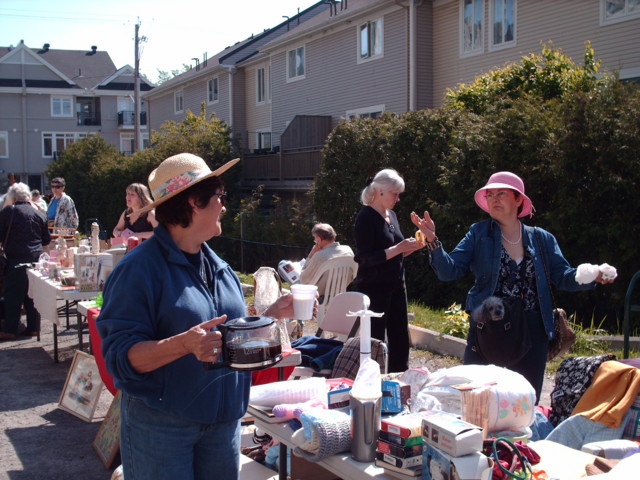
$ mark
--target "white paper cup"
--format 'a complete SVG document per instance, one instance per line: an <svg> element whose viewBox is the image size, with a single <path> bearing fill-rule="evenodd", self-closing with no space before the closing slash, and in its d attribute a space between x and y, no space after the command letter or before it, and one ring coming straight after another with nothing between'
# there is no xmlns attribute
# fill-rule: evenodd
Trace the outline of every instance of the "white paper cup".
<svg viewBox="0 0 640 480"><path fill-rule="evenodd" d="M311 320L313 316L313 310L316 298L317 289L317 285L295 284L290 287L293 298L294 317L298 320Z"/></svg>

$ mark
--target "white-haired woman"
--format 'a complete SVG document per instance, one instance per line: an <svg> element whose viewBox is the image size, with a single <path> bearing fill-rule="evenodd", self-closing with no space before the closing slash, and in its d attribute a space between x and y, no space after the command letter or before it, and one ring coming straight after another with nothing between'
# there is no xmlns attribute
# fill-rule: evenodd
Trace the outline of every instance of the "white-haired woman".
<svg viewBox="0 0 640 480"><path fill-rule="evenodd" d="M34 306L33 300L28 297L28 277L25 268L15 268L19 264L36 262L43 251L43 246L49 244L51 239L45 214L34 207L31 201L31 191L25 183L14 183L8 190L6 202L7 206L0 211L0 239L3 243L4 250L7 257L7 266L4 279L5 317L0 334L0 340L11 340L17 336L20 323L21 309L23 304L26 312L27 326L21 335L28 336L36 336L40 328L40 316Z"/></svg>
<svg viewBox="0 0 640 480"><path fill-rule="evenodd" d="M358 291L366 294L371 300L370 309L375 312L384 312L384 316L371 319L371 336L384 341L386 333L389 355L388 368L390 372L399 372L407 370L410 349L407 310L407 300L404 273L403 258L423 247L414 238L404 239L393 209L405 187L404 181L396 171L391 169L384 169L368 180L361 194L361 201L364 206L357 215L354 230L356 249L355 260L359 265L356 283Z"/></svg>

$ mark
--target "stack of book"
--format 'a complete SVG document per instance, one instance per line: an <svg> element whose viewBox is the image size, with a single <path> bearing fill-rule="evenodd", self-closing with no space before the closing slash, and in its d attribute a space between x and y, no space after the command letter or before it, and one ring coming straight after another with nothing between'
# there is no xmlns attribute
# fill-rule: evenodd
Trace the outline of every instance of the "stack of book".
<svg viewBox="0 0 640 480"><path fill-rule="evenodd" d="M375 464L380 467L384 468L386 473L399 479L414 479L422 475L422 438L421 433L423 415L417 414L409 414L382 419L377 448Z"/></svg>

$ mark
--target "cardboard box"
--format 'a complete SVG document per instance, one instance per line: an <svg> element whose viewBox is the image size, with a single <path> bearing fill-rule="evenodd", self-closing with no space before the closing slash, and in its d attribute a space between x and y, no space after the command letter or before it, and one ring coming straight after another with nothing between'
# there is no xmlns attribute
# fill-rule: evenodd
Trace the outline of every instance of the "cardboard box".
<svg viewBox="0 0 640 480"><path fill-rule="evenodd" d="M422 437L424 442L433 446L446 453L455 457L466 455L482 450L483 432L481 428L477 426L461 420L454 415L442 412L438 412L424 418L422 422Z"/></svg>
<svg viewBox="0 0 640 480"><path fill-rule="evenodd" d="M381 409L383 413L399 413L403 411L403 407L407 405L411 395L411 386L399 380L382 380L382 398Z"/></svg>
<svg viewBox="0 0 640 480"><path fill-rule="evenodd" d="M333 379L327 379L326 381L331 390L328 393L328 409L348 408L350 401L350 391L353 385L353 380L346 378L335 378Z"/></svg>
<svg viewBox="0 0 640 480"><path fill-rule="evenodd" d="M386 442L403 447L408 447L422 444L423 440L421 435L410 437L403 437L381 430L379 433L379 439Z"/></svg>
<svg viewBox="0 0 640 480"><path fill-rule="evenodd" d="M383 453L389 454L395 457L400 458L406 458L415 456L422 455L422 441L418 444L410 446L402 446L385 441L380 439L377 443L377 451Z"/></svg>
<svg viewBox="0 0 640 480"><path fill-rule="evenodd" d="M423 417L431 412L422 412L405 415L400 415L382 419L381 424L381 430L404 438L408 438L422 435L421 434Z"/></svg>
<svg viewBox="0 0 640 480"><path fill-rule="evenodd" d="M425 444L423 450L422 480L443 480L447 479L468 480L491 480L493 471L493 461L488 457L479 452L463 456L453 457L439 450L431 445Z"/></svg>

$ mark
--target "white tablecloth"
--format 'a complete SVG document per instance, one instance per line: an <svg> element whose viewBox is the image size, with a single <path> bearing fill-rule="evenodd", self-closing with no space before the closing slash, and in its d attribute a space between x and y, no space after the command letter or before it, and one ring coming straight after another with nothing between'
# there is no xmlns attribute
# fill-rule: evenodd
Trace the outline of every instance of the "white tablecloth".
<svg viewBox="0 0 640 480"><path fill-rule="evenodd" d="M81 291L64 287L58 282L54 282L47 278L42 276L37 270L32 269L28 269L29 287L28 294L33 300L36 308L40 314L42 319L52 322L59 326L61 325L58 315L57 299L61 299L67 301L76 301L89 299L96 296L99 292Z"/></svg>

